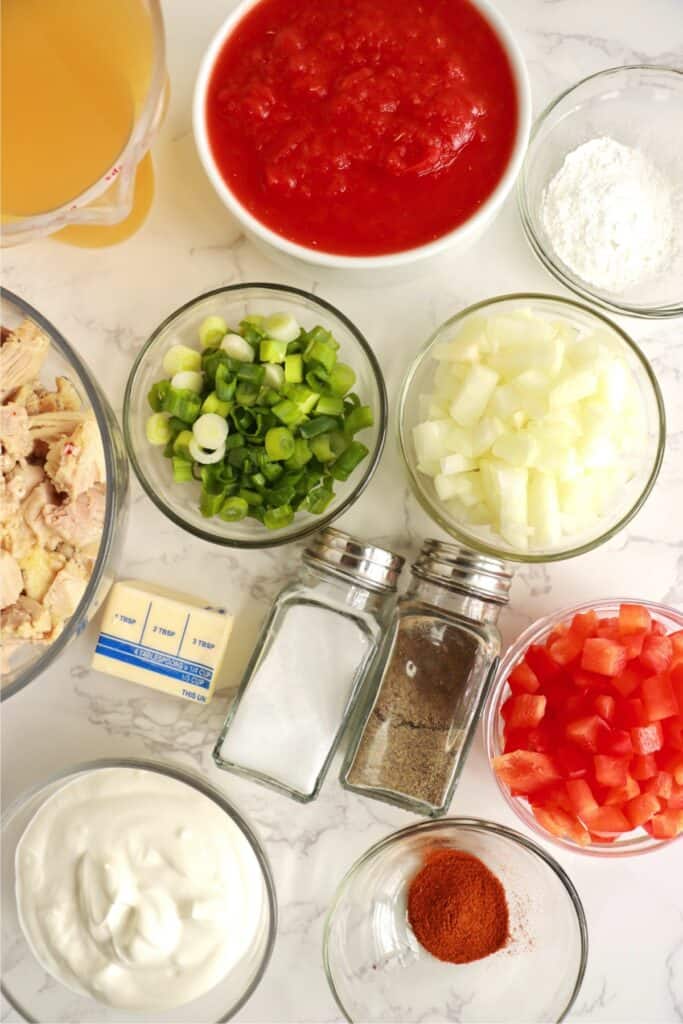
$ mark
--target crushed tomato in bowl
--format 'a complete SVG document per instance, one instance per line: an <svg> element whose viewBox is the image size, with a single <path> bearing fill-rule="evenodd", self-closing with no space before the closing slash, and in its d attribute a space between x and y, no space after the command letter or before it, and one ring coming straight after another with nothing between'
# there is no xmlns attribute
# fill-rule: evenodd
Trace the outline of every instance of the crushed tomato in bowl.
<svg viewBox="0 0 683 1024"><path fill-rule="evenodd" d="M376 255L416 247L440 237L468 219L495 189L510 159L518 121L516 90L508 57L495 32L469 0L422 0L417 4L397 4L392 0L335 0L304 4L294 0L262 0L235 26L218 55L207 92L206 119L211 151L221 176L238 200L268 228L303 246L346 255Z"/></svg>
<svg viewBox="0 0 683 1024"><path fill-rule="evenodd" d="M554 836L566 838L582 846L615 841L642 827L655 839L665 840L683 834L683 629L670 634L642 605L622 604L616 616L602 617L594 610L577 613L571 621L554 627L542 643L531 644L506 680L510 692L499 711L503 719L504 752L492 760L499 781L515 796L526 799L539 825Z"/></svg>

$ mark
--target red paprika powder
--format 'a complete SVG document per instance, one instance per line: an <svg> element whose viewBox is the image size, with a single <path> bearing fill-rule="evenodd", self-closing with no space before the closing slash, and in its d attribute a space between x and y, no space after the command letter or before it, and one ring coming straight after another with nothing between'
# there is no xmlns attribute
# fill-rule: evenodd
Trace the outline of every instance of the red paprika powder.
<svg viewBox="0 0 683 1024"><path fill-rule="evenodd" d="M505 891L500 881L478 858L466 852L452 849L443 849L432 852L411 883L408 894L408 918L415 936L425 949L440 960L456 963L467 963L487 956L499 950L507 941L509 930L509 917Z"/></svg>

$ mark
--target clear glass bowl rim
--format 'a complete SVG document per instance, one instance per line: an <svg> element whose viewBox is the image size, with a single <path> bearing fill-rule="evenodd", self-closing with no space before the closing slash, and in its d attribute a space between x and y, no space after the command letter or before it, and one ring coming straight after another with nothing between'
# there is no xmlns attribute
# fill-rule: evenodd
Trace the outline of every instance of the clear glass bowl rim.
<svg viewBox="0 0 683 1024"><path fill-rule="evenodd" d="M570 619L577 613L592 610L613 611L621 604L626 603L642 605L652 612L678 621L683 629L683 614L673 607L644 599L629 597L612 597L589 601L561 609L536 620L522 632L506 651L500 662L484 706L482 721L487 759L496 783L507 804L527 827L548 842L572 853L608 859L631 856L654 852L683 838L679 836L673 839L652 841L647 835L625 841L620 847L615 844L593 844L583 847L561 837L555 836L541 827L527 808L522 798L512 796L505 785L500 781L491 767L492 760L499 752L496 740L498 708L499 699L510 671L519 660L529 645L539 640L555 626Z"/></svg>
<svg viewBox="0 0 683 1024"><path fill-rule="evenodd" d="M680 80L683 87L683 70L669 65L631 64L604 69L582 78L554 97L536 118L532 127L526 153L516 186L518 210L526 238L538 259L559 282L580 297L593 303L610 312L645 319L665 319L683 315L683 301L661 306L640 306L627 303L617 303L605 297L599 290L594 290L554 261L551 253L542 244L535 231L528 201L527 184L531 148L537 136L555 108L574 92L593 80L632 71L651 72L676 75Z"/></svg>
<svg viewBox="0 0 683 1024"><path fill-rule="evenodd" d="M657 378L648 360L636 342L619 326L602 313L573 299L546 293L520 292L490 297L468 306L442 323L430 336L411 364L404 378L399 399L398 420L399 443L413 493L424 510L436 524L460 543L482 553L505 561L525 564L548 563L568 559L592 551L620 532L637 513L650 495L658 476L662 464L666 441L666 416L663 398ZM657 452L647 481L637 500L618 522L598 536L577 547L555 552L526 553L514 552L487 543L474 535L452 525L441 513L436 503L424 493L409 453L409 441L405 419L408 396L416 375L443 332L476 312L511 300L522 303L547 302L577 310L600 321L617 334L638 360L652 389L658 413L658 429Z"/></svg>
<svg viewBox="0 0 683 1024"><path fill-rule="evenodd" d="M161 512L177 526L198 538L220 546L241 549L267 549L300 540L323 529L346 512L357 500L370 482L379 464L386 440L388 413L388 402L385 382L379 363L369 343L357 327L331 303L303 289L287 285L252 281L215 288L196 296L173 311L157 326L136 356L126 384L123 409L123 428L127 452L136 475L146 494ZM313 516L296 530L283 536L273 531L274 536L253 540L246 540L220 536L193 526L168 505L148 482L136 455L130 429L131 418L134 414L132 407L132 394L136 376L148 353L160 334L181 314L207 298L218 295L247 292L253 289L265 290L275 295L284 293L289 296L300 297L319 307L323 312L336 317L353 336L363 351L371 369L379 394L379 407L377 411L378 435L376 447L355 486L338 506L320 516Z"/></svg>
<svg viewBox="0 0 683 1024"><path fill-rule="evenodd" d="M578 922L581 942L581 954L577 978L569 1000L558 1020L557 1024L565 1019L572 1007L580 990L586 970L588 957L588 931L585 913L579 894L568 875L556 860L533 841L514 829L485 819L469 817L447 817L436 820L430 820L407 826L390 834L376 842L356 860L338 885L325 917L323 940L323 962L328 984L338 1006L348 1024L359 1024L348 1013L335 986L329 958L329 939L333 918L349 884L361 868L378 853L387 847L399 843L405 838L418 833L447 829L484 832L496 836L501 836L523 847L543 861L559 878L570 898Z"/></svg>
<svg viewBox="0 0 683 1024"><path fill-rule="evenodd" d="M184 783L211 800L231 818L244 835L253 851L259 864L266 889L269 919L267 943L259 969L248 987L226 1014L217 1019L216 1024L225 1024L241 1009L259 985L267 969L273 950L277 933L278 911L275 886L270 865L262 845L256 834L238 810L221 792L200 776L189 770L149 759L129 758L105 758L81 763L61 770L22 793L0 815L0 832L4 833L9 821L42 791L58 783L97 770L121 767L155 772ZM0 991L15 1011L30 1024L41 1024L19 1006L6 988L4 980L0 976Z"/></svg>
<svg viewBox="0 0 683 1024"><path fill-rule="evenodd" d="M31 319L47 334L59 353L73 368L95 416L103 446L107 484L104 521L101 541L90 579L80 602L58 637L48 645L43 653L17 675L14 681L0 688L0 702L14 695L45 671L78 633L85 613L98 590L112 549L119 496L115 493L116 463L107 415L102 400L94 383L92 373L59 331L28 302L9 290L0 286L0 298L16 306L23 314Z"/></svg>

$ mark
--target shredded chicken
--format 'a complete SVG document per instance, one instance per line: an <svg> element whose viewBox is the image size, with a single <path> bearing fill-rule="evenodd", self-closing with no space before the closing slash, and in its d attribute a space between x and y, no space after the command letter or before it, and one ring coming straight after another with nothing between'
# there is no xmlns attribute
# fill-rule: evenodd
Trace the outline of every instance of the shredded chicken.
<svg viewBox="0 0 683 1024"><path fill-rule="evenodd" d="M104 452L93 413L82 409L79 395L69 380L59 376L52 391L38 381L49 346L49 338L33 323L26 319L16 331L0 331L0 637L5 656L25 643L46 643L54 639L75 611L87 587L102 534L106 502Z"/></svg>

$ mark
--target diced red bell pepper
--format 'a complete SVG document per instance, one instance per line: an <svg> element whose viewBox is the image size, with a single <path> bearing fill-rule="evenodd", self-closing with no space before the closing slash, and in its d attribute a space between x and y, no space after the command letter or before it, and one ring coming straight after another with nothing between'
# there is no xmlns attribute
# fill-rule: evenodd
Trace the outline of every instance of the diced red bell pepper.
<svg viewBox="0 0 683 1024"><path fill-rule="evenodd" d="M560 809L568 813L573 813L573 808L564 782L560 781L545 787L542 793L538 795L534 802L545 807Z"/></svg>
<svg viewBox="0 0 683 1024"><path fill-rule="evenodd" d="M629 664L619 675L611 680L612 684L623 697L628 698L636 691L646 677L646 673L644 669L636 664Z"/></svg>
<svg viewBox="0 0 683 1024"><path fill-rule="evenodd" d="M668 809L676 809L683 810L683 785L672 781L670 796L666 798Z"/></svg>
<svg viewBox="0 0 683 1024"><path fill-rule="evenodd" d="M585 640L584 646L581 658L581 667L587 670L611 677L618 676L626 666L627 658L626 652L622 646L610 639L601 637L592 637Z"/></svg>
<svg viewBox="0 0 683 1024"><path fill-rule="evenodd" d="M616 701L613 696L606 694L598 694L594 699L593 703L596 713L604 720L609 723L612 723L616 712Z"/></svg>
<svg viewBox="0 0 683 1024"><path fill-rule="evenodd" d="M547 649L557 640L567 635L569 631L569 624L563 622L554 625L545 638L544 644L546 649Z"/></svg>
<svg viewBox="0 0 683 1024"><path fill-rule="evenodd" d="M568 796L574 813L580 817L585 818L587 814L594 813L598 808L598 804L588 783L585 779L570 779L565 783Z"/></svg>
<svg viewBox="0 0 683 1024"><path fill-rule="evenodd" d="M672 809L668 809L655 815L648 823L648 830L656 839L667 839L674 838L683 831L683 811Z"/></svg>
<svg viewBox="0 0 683 1024"><path fill-rule="evenodd" d="M643 780L655 777L658 771L657 762L654 754L647 754L645 755L638 755L634 756L631 762L630 771L631 775L637 780Z"/></svg>
<svg viewBox="0 0 683 1024"><path fill-rule="evenodd" d="M667 635L658 636L650 634L645 640L639 659L640 663L652 674L664 673L670 666L673 656L673 644Z"/></svg>
<svg viewBox="0 0 683 1024"><path fill-rule="evenodd" d="M643 633L634 633L620 637L619 641L627 652L627 657L629 661L638 658L642 652L645 640L649 634Z"/></svg>
<svg viewBox="0 0 683 1024"><path fill-rule="evenodd" d="M643 782L642 791L654 794L657 797L666 800L671 798L673 790L673 779L670 773L663 771L658 771L656 775Z"/></svg>
<svg viewBox="0 0 683 1024"><path fill-rule="evenodd" d="M617 706L617 712L615 717L616 723L625 728L629 729L634 727L648 724L648 720L644 710L644 706L640 698L629 698L624 701L620 701Z"/></svg>
<svg viewBox="0 0 683 1024"><path fill-rule="evenodd" d="M618 757L630 757L633 753L633 746L630 732L619 729L611 729L600 736L599 749L600 753Z"/></svg>
<svg viewBox="0 0 683 1024"><path fill-rule="evenodd" d="M675 665L683 662L683 629L682 629L668 635L672 643L673 653L673 664Z"/></svg>
<svg viewBox="0 0 683 1024"><path fill-rule="evenodd" d="M679 710L678 703L668 673L660 673L649 677L644 680L641 687L641 694L645 710L650 721L657 721L677 715Z"/></svg>
<svg viewBox="0 0 683 1024"><path fill-rule="evenodd" d="M548 648L550 656L554 662L563 667L567 666L577 659L578 659L582 652L584 641L582 637L574 634L570 631L566 636L561 637L553 641Z"/></svg>
<svg viewBox="0 0 683 1024"><path fill-rule="evenodd" d="M654 753L662 748L663 740L663 730L660 722L656 722L648 725L635 727L630 730L634 751L638 754L647 754Z"/></svg>
<svg viewBox="0 0 683 1024"><path fill-rule="evenodd" d="M561 667L552 660L544 645L534 644L528 648L525 656L525 660L542 683L555 678L561 671Z"/></svg>
<svg viewBox="0 0 683 1024"><path fill-rule="evenodd" d="M628 820L620 809L616 807L599 807L597 811L591 813L586 819L586 824L590 832L599 835L617 835L631 830L631 826Z"/></svg>
<svg viewBox="0 0 683 1024"><path fill-rule="evenodd" d="M538 725L544 715L546 706L546 697L541 695L527 693L510 696L501 708L501 714L510 729L530 729Z"/></svg>
<svg viewBox="0 0 683 1024"><path fill-rule="evenodd" d="M574 685L582 689L593 689L604 690L606 683L609 684L610 680L606 679L606 677L583 669L579 665L571 669L571 678Z"/></svg>
<svg viewBox="0 0 683 1024"><path fill-rule="evenodd" d="M599 622L599 618L597 614L593 609L588 611L576 613L571 621L570 632L584 639L596 635Z"/></svg>
<svg viewBox="0 0 683 1024"><path fill-rule="evenodd" d="M651 627L651 632L653 635L657 635L661 636L666 635L667 631L666 628L662 622L656 619L653 619Z"/></svg>
<svg viewBox="0 0 683 1024"><path fill-rule="evenodd" d="M493 758L492 766L498 777L509 788L513 794L525 794L534 793L552 783L560 780L561 776L554 761L547 755L542 753L526 751L516 751Z"/></svg>
<svg viewBox="0 0 683 1024"><path fill-rule="evenodd" d="M596 631L596 635L601 638L613 640L618 642L620 638L620 634L618 624L618 619L615 617L607 617L599 619Z"/></svg>
<svg viewBox="0 0 683 1024"><path fill-rule="evenodd" d="M592 759L589 753L577 749L573 744L562 744L556 749L555 758L564 778L571 779L575 779L584 778L592 768Z"/></svg>
<svg viewBox="0 0 683 1024"><path fill-rule="evenodd" d="M594 754L599 748L600 739L607 731L609 727L598 715L593 714L572 720L566 723L565 735L580 748Z"/></svg>
<svg viewBox="0 0 683 1024"><path fill-rule="evenodd" d="M568 838L584 846L590 844L590 835L583 825L574 816L559 808L554 808L543 805L532 805L532 810L537 821L548 832L553 835L564 838Z"/></svg>
<svg viewBox="0 0 683 1024"><path fill-rule="evenodd" d="M677 698L681 714L683 716L683 660L672 667L670 674L671 683Z"/></svg>
<svg viewBox="0 0 683 1024"><path fill-rule="evenodd" d="M624 803L640 794L641 788L637 781L628 775L626 781L623 785L612 787L608 789L602 802L606 806L616 806L623 807Z"/></svg>
<svg viewBox="0 0 683 1024"><path fill-rule="evenodd" d="M595 754L594 759L594 768L597 781L602 785L608 787L619 787L625 785L628 774L628 767L629 763L628 758L615 757L608 755Z"/></svg>
<svg viewBox="0 0 683 1024"><path fill-rule="evenodd" d="M660 766L663 770L669 771L677 784L683 785L683 752L675 751L668 753L661 759Z"/></svg>
<svg viewBox="0 0 683 1024"><path fill-rule="evenodd" d="M662 809L660 802L654 794L647 792L634 797L626 802L623 808L625 814L634 829L643 825Z"/></svg>
<svg viewBox="0 0 683 1024"><path fill-rule="evenodd" d="M649 631L651 626L651 617L649 611L642 605L625 603L620 606L618 620L620 634L630 634Z"/></svg>
<svg viewBox="0 0 683 1024"><path fill-rule="evenodd" d="M662 722L664 737L664 746L677 750L683 750L683 716L676 716L678 717L669 718Z"/></svg>
<svg viewBox="0 0 683 1024"><path fill-rule="evenodd" d="M507 682L513 694L526 693L536 693L540 688L540 682L533 670L524 660L513 669L508 678Z"/></svg>

